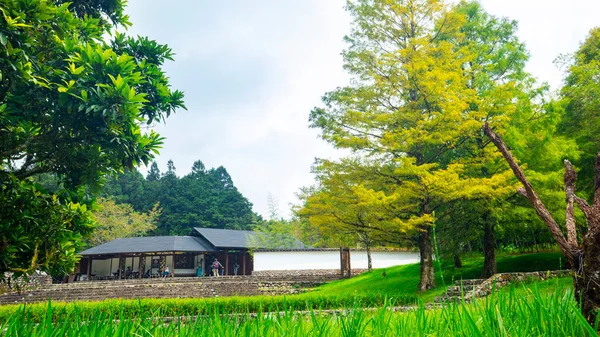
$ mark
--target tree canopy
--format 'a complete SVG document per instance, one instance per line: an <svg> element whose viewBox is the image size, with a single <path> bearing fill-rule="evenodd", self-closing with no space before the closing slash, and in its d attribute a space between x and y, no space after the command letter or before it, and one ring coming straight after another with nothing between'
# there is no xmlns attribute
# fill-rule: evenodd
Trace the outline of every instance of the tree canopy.
<svg viewBox="0 0 600 337"><path fill-rule="evenodd" d="M156 163L152 163L145 179L140 173L135 170L126 172L108 180L102 192L103 196L112 198L118 203L124 203L131 204L137 212L149 212L157 202L161 210L155 229L148 233L156 235L189 235L192 227L198 227L247 230L262 219L252 211L252 204L236 188L231 177L225 168L221 166L216 168L206 169L203 163L199 160L194 162L190 173L182 177L177 176L175 164L170 160L166 172L161 173Z"/></svg>
<svg viewBox="0 0 600 337"><path fill-rule="evenodd" d="M130 26L124 11L124 0L110 0L79 2L32 0L10 0L0 4L0 153L0 184L3 206L0 214L0 278L7 271L26 273L38 269L65 274L72 268L77 258L75 254L82 242L82 236L89 234L92 228L86 203L91 201L91 193L99 189L105 176L149 162L158 151L163 140L156 132L146 130L143 126L162 121L178 108L184 108L182 92L171 89L161 66L174 55L168 47L143 37L135 38L116 32L116 28ZM34 182L35 177L45 173L56 175L61 189L50 192Z"/></svg>
<svg viewBox="0 0 600 337"><path fill-rule="evenodd" d="M518 113L521 101L528 101L530 88L527 74L522 70L527 57L523 46L514 35L516 23L490 16L477 3L461 2L452 6L441 1L392 2L380 0L350 1L347 7L354 19L351 33L346 39L350 46L344 53L345 69L354 77L350 85L326 94L323 98L324 107L314 109L310 116L311 126L320 129L323 138L338 147L351 149L356 157L365 158L369 165L360 169L365 173L350 186L360 186L359 181L371 181L369 189L393 198L395 205L386 207L388 217L396 218L399 223L415 223L414 228L418 234L422 269L420 289L424 290L434 286L433 275L431 232L434 211L443 214L453 210L449 205L459 202L479 203L477 218L488 219L480 222L490 228L489 210L493 200L505 198L514 190L514 181L507 166L484 138L481 127L484 120L493 120L501 127L508 127L513 113Z"/></svg>

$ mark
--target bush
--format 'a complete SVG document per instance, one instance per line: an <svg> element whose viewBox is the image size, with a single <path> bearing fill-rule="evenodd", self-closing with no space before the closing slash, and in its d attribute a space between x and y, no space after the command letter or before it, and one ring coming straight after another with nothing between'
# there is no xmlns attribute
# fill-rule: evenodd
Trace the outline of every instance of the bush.
<svg viewBox="0 0 600 337"><path fill-rule="evenodd" d="M276 312L294 310L314 310L359 307L381 307L385 305L400 305L413 304L417 302L416 296L401 296L397 298L387 298L382 295L339 295L329 296L311 293L287 296L266 296L244 297L167 299L109 300L94 302L75 302L71 303L57 302L51 304L51 320L55 322L64 320L75 315L83 320L88 320L98 316L121 317L131 319L141 317L163 317L209 315L224 313L229 313ZM5 322L14 314L19 314L24 322L38 323L47 318L49 303L42 303L0 306L0 322Z"/></svg>

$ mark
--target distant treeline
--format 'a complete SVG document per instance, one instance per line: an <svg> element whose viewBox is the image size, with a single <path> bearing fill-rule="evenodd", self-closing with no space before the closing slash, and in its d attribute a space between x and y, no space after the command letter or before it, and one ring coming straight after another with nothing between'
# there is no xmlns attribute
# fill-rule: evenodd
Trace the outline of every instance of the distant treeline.
<svg viewBox="0 0 600 337"><path fill-rule="evenodd" d="M156 229L148 234L155 235L189 235L192 227L206 227L226 229L251 229L252 225L262 219L252 211L252 204L235 187L230 176L224 167L212 168L207 170L200 160L193 163L192 172L182 177L177 177L173 161L169 161L166 173L161 173L156 162L152 163L146 177L136 170L127 172L111 178L107 181L101 193L103 197L112 198L115 202L131 204L137 212L146 212L151 210L157 202L161 210Z"/></svg>

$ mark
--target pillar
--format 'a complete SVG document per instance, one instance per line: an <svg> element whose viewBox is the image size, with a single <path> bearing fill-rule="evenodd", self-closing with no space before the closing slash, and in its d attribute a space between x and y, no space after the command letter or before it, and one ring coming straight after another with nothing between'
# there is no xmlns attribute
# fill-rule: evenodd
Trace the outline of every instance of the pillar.
<svg viewBox="0 0 600 337"><path fill-rule="evenodd" d="M225 270L224 275L228 275L228 273L229 267L228 269L229 261L229 257L228 250L226 250L225 253L225 268L224 268Z"/></svg>
<svg viewBox="0 0 600 337"><path fill-rule="evenodd" d="M172 257L172 267L170 268L171 272L171 276L174 277L175 273L175 252L173 252Z"/></svg>
<svg viewBox="0 0 600 337"><path fill-rule="evenodd" d="M90 258L92 257L88 258L87 271L86 276L87 274L87 280L90 280L91 274L91 270L92 258Z"/></svg>
<svg viewBox="0 0 600 337"><path fill-rule="evenodd" d="M142 279L144 272L145 274L145 268L146 256L142 254L139 258L138 269L138 274L139 272L138 278Z"/></svg>
<svg viewBox="0 0 600 337"><path fill-rule="evenodd" d="M122 274L123 262L123 258L120 254L118 257L119 258L118 271L118 279L122 279Z"/></svg>
<svg viewBox="0 0 600 337"><path fill-rule="evenodd" d="M247 252L243 252L242 267L242 274L245 275L246 275L246 258Z"/></svg>

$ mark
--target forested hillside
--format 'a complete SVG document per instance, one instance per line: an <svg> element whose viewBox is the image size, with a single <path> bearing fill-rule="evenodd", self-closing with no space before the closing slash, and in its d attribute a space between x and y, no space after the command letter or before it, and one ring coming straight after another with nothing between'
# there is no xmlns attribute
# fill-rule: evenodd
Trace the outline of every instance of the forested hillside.
<svg viewBox="0 0 600 337"><path fill-rule="evenodd" d="M228 229L250 229L252 225L261 219L252 210L252 204L235 187L230 176L224 167L206 169L201 161L194 162L191 173L181 177L177 175L174 163L169 160L166 172L161 173L156 162L152 163L146 177L136 170L126 172L110 179L106 183L102 192L102 197L111 198L118 203L131 204L136 211L145 212L151 210L158 203L161 211L156 229L148 234L155 235L189 235L191 227L206 227Z"/></svg>

